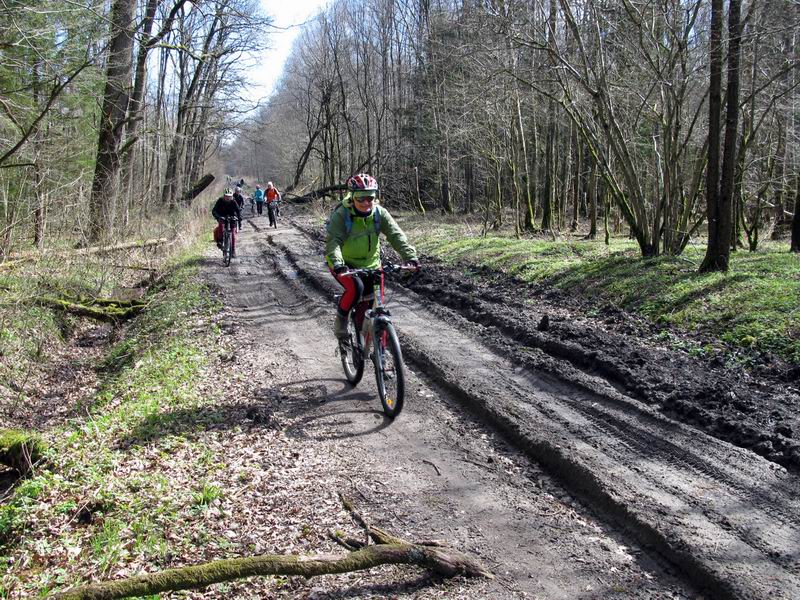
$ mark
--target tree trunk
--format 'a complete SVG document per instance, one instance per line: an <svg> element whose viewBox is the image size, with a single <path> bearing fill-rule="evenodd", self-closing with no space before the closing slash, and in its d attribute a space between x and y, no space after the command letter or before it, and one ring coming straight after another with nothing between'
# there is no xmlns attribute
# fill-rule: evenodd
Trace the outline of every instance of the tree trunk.
<svg viewBox="0 0 800 600"><path fill-rule="evenodd" d="M474 161L472 155L468 155L465 160L464 166L465 188L465 201L464 212L467 214L471 214L474 209L475 192L474 169Z"/></svg>
<svg viewBox="0 0 800 600"><path fill-rule="evenodd" d="M707 177L709 239L705 258L699 272L721 271L725 272L729 269L730 245L732 226L732 207L736 150L736 134L738 123L739 103L740 17L741 1L730 0L728 28L729 36L728 69L726 101L726 126L721 171L719 167L719 152L721 97L721 76L723 57L721 40L723 0L712 0L711 49L711 73L709 103L709 161Z"/></svg>
<svg viewBox="0 0 800 600"><path fill-rule="evenodd" d="M588 239L596 239L597 235L597 219L598 197L598 187L597 170L595 162L593 160L592 162L588 185L590 222L590 230L588 235ZM605 221L607 227L607 217Z"/></svg>
<svg viewBox="0 0 800 600"><path fill-rule="evenodd" d="M578 137L577 129L573 124L572 128L574 132L574 145L575 159L573 185L573 207L572 220L570 227L570 232L577 232L578 226L580 203L582 196L581 173L583 166L582 164L583 160L582 145Z"/></svg>
<svg viewBox="0 0 800 600"><path fill-rule="evenodd" d="M47 132L43 137L38 129L32 135L34 148L33 183L36 205L34 213L34 245L41 251L44 247L44 243L46 220L46 194L44 190L45 179L40 149L44 147L43 140L47 140ZM33 101L35 106L39 107L42 99L40 74L39 76L40 61L33 65Z"/></svg>
<svg viewBox="0 0 800 600"><path fill-rule="evenodd" d="M525 204L524 229L532 232L535 228L535 219L530 177L528 150L527 148L526 135L522 113L518 85L516 91L517 116L521 142L522 146L525 184Z"/></svg>
<svg viewBox="0 0 800 600"><path fill-rule="evenodd" d="M119 153L128 102L131 79L131 55L133 43L133 25L135 16L136 0L114 0L111 12L111 42L107 61L106 78L101 119L99 126L98 148L90 202L90 225L89 238L90 242L97 242L110 236L113 222L113 201L120 160Z"/></svg>
<svg viewBox="0 0 800 600"><path fill-rule="evenodd" d="M541 227L544 231L553 229L553 207L555 195L555 141L556 119L556 101L551 97L548 101L547 129L545 147L545 171L544 188L542 198L542 216ZM547 28L548 32L548 46L555 49L555 37L557 10L557 0L550 0L549 15ZM551 66L556 67L556 60L553 54L551 58Z"/></svg>
<svg viewBox="0 0 800 600"><path fill-rule="evenodd" d="M180 201L181 205L187 205L213 182L215 178L210 174L205 174L202 178L193 185L192 189L188 190L182 197Z"/></svg>
<svg viewBox="0 0 800 600"><path fill-rule="evenodd" d="M792 221L791 252L800 253L800 173L796 177L796 187L794 207L794 213Z"/></svg>
<svg viewBox="0 0 800 600"><path fill-rule="evenodd" d="M133 193L132 186L134 165L136 157L136 144L142 118L140 114L145 88L147 55L150 48L150 41L158 0L147 0L144 19L142 27L142 35L137 53L133 90L129 104L126 141L127 150L122 160L122 183L120 194L126 204L125 209L126 223Z"/></svg>

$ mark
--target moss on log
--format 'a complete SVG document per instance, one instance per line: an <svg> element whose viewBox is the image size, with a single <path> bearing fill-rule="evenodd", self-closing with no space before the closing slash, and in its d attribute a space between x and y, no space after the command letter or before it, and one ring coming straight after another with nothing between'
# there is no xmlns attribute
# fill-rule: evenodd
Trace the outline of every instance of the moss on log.
<svg viewBox="0 0 800 600"><path fill-rule="evenodd" d="M32 466L42 459L47 449L46 444L35 434L19 430L0 430L0 463L15 469L24 476L31 470Z"/></svg>
<svg viewBox="0 0 800 600"><path fill-rule="evenodd" d="M33 299L36 304L62 311L102 321L113 322L129 318L143 309L147 304L139 301L129 301L97 298L89 299L79 302L69 299L50 296L40 296Z"/></svg>
<svg viewBox="0 0 800 600"><path fill-rule="evenodd" d="M156 594L161 592L202 588L212 584L254 576L279 575L311 577L321 575L342 573L368 569L384 564L408 564L426 568L447 577L458 575L493 577L490 573L473 559L457 551L447 548L436 548L413 544L380 544L366 547L346 555L322 555L300 556L268 555L222 560L114 581L98 583L76 588L54 595L55 600L103 600Z"/></svg>
<svg viewBox="0 0 800 600"><path fill-rule="evenodd" d="M66 590L50 597L59 600L102 600L151 595L163 592L202 588L209 585L248 577L276 575L309 577L363 570L386 564L406 564L425 568L445 577L460 575L493 578L492 574L473 558L438 542L429 544L413 544L369 525L344 495L338 494L345 508L376 544L358 548L346 555L267 555L221 560L113 581L102 582ZM344 541L337 533L331 535L339 544Z"/></svg>

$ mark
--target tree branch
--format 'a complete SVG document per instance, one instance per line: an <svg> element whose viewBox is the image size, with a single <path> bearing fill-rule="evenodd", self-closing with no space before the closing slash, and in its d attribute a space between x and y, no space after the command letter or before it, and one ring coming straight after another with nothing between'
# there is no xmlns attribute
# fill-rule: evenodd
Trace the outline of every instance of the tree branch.
<svg viewBox="0 0 800 600"><path fill-rule="evenodd" d="M456 550L435 544L430 545L409 543L380 529L369 526L345 497L339 494L345 507L376 543L356 550L345 555L267 555L221 560L113 581L97 583L71 589L53 596L54 600L106 600L136 596L145 596L168 591L203 588L209 585L253 576L282 575L311 577L321 575L342 573L368 569L385 564L408 564L428 569L445 577L460 575L493 578L492 574L472 558ZM335 538L340 544L342 539L338 534ZM353 545L348 540L341 545Z"/></svg>

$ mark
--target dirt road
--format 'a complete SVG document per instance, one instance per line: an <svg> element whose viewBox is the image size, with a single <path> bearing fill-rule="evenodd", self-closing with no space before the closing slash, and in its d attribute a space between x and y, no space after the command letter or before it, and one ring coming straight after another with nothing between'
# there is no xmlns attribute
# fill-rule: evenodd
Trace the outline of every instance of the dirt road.
<svg viewBox="0 0 800 600"><path fill-rule="evenodd" d="M781 467L668 419L599 380L593 381L564 363L563 378L537 372L479 340L480 327L443 307L431 305L412 292L394 287L390 300L412 370L406 409L394 423L383 418L370 373L354 391L345 384L329 332L335 283L323 268L318 242L285 222L276 230L266 230L266 218L251 220L232 268L208 272L223 293L242 353L241 368L252 374L255 403L289 435L313 448L321 458L309 475L352 494L372 521L411 539L442 538L481 557L499 577L495 582L448 582L444 587L408 570L394 569L357 577L362 595L381 594L376 586L403 581L402 593L416 597L665 598L700 597L687 581L693 580L709 597L788 598L799 597L800 506L795 478ZM354 575L313 581L303 591L318 597L353 596ZM258 368L268 355L269 374ZM394 586L380 590L395 595Z"/></svg>

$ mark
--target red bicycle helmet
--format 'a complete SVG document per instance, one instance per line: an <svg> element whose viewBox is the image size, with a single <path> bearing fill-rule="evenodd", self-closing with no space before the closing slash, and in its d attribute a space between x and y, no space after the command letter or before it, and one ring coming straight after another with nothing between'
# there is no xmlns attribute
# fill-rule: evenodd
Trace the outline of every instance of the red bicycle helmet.
<svg viewBox="0 0 800 600"><path fill-rule="evenodd" d="M378 185L376 180L371 175L362 173L354 175L347 180L346 185L348 190L352 192L361 192L365 191L378 192Z"/></svg>

